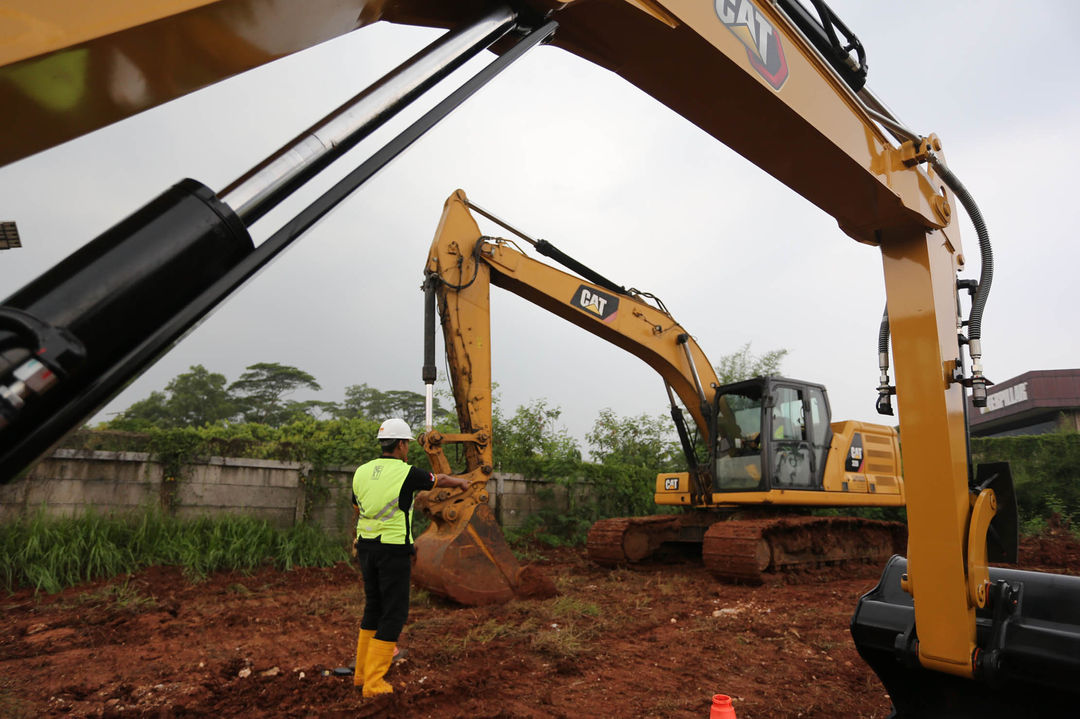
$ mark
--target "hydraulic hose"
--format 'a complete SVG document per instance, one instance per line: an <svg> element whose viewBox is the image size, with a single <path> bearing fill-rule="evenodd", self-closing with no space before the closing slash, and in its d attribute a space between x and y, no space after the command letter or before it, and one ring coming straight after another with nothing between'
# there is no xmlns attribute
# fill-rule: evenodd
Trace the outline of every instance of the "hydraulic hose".
<svg viewBox="0 0 1080 719"><path fill-rule="evenodd" d="M992 283L993 273L993 255L988 233L984 219L972 196L956 176L937 156L933 151L928 156L929 162L934 169L956 196L965 209L975 228L978 237L981 255L981 267L979 283L973 301L968 323L969 333L969 351L972 361L972 381L974 406L986 407L986 391L987 383L983 374L981 342L981 321Z"/></svg>
<svg viewBox="0 0 1080 719"><path fill-rule="evenodd" d="M880 323L878 345L880 375L876 408L879 414L888 415L893 415L893 410L891 402L891 397L893 390L890 384L889 373L889 347L890 329L887 304Z"/></svg>
<svg viewBox="0 0 1080 719"><path fill-rule="evenodd" d="M888 309L886 304L882 317L879 329L878 349L879 355L879 365L887 370L889 365L887 356L890 332Z"/></svg>

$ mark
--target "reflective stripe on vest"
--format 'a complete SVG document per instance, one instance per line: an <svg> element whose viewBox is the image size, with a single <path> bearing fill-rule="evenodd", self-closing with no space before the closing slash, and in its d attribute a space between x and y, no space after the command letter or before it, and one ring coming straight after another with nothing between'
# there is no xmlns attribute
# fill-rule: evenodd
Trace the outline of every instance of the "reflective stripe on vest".
<svg viewBox="0 0 1080 719"><path fill-rule="evenodd" d="M357 537L368 539L380 538L383 544L405 545L411 543L412 538L408 536L412 521L412 511L401 512L399 505L401 491L411 466L401 460L393 458L380 458L362 465L356 470L353 480L353 492L359 504L360 512L357 528Z"/></svg>

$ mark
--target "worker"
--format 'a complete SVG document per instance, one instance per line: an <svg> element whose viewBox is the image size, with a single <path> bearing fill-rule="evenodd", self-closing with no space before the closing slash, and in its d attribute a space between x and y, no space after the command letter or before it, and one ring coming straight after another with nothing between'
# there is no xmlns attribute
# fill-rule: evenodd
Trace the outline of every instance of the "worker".
<svg viewBox="0 0 1080 719"><path fill-rule="evenodd" d="M365 607L360 626L353 685L363 687L363 696L369 697L393 692L392 687L384 678L393 658L396 643L407 619L409 609L411 564L413 552L412 507L414 493L431 489L436 486L464 488L468 486L467 480L421 470L406 463L412 433L407 423L401 418L391 418L381 423L377 435L383 456L364 464L356 470L353 481L353 502L358 516L355 548L364 583Z"/></svg>

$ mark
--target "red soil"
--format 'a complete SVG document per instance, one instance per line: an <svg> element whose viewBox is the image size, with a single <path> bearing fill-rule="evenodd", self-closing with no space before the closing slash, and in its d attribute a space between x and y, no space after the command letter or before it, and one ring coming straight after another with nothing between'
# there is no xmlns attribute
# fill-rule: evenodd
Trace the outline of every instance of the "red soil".
<svg viewBox="0 0 1080 719"><path fill-rule="evenodd" d="M738 719L801 717L886 717L889 698L852 646L847 626L859 595L875 585L878 569L869 568L856 578L819 577L806 584L752 587L717 584L695 563L630 570L601 570L583 559L583 552L542 550L544 567L561 592L555 599L519 601L497 607L459 608L415 591L410 622L400 644L409 651L387 676L397 688L392 699L364 700L349 678L325 673L352 660L362 596L354 569L344 565L324 570L260 571L250 575L220 574L193 585L175 568L159 568L46 596L23 591L0 600L0 717L322 716L499 719L606 717L706 718L712 693L731 694ZM1023 545L1020 566L1080 574L1080 544L1063 532Z"/></svg>

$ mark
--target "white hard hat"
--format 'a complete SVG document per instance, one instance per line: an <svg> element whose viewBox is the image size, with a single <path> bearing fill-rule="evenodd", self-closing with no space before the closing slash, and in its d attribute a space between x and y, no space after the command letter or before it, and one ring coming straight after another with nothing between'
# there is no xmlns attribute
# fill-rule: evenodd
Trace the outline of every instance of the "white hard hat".
<svg viewBox="0 0 1080 719"><path fill-rule="evenodd" d="M413 435L408 425L403 419L397 418L391 418L384 421L379 428L377 436L378 440L387 439L403 439L407 440L412 439Z"/></svg>

